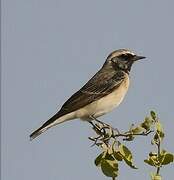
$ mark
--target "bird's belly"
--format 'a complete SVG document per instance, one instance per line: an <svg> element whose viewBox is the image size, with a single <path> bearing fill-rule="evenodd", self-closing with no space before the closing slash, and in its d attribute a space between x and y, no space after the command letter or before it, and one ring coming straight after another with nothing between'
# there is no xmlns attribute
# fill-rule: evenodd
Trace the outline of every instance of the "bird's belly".
<svg viewBox="0 0 174 180"><path fill-rule="evenodd" d="M91 115L95 116L93 117L98 117L103 115L111 111L121 103L124 98L125 94L126 95L129 85L129 78L127 78L122 84L111 93L110 94L105 96L98 100L88 105L81 109L80 114L81 112L81 119L85 119Z"/></svg>
<svg viewBox="0 0 174 180"><path fill-rule="evenodd" d="M115 92L111 93L111 94L104 97L98 101L94 116L97 117L101 116L111 111L119 105L122 101L126 93L126 92L119 94L116 92Z"/></svg>

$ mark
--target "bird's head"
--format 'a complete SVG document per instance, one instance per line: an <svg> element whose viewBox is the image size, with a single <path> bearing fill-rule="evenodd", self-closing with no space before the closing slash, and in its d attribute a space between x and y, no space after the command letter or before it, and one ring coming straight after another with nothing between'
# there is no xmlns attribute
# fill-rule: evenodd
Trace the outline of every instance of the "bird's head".
<svg viewBox="0 0 174 180"><path fill-rule="evenodd" d="M128 73L130 72L132 64L136 61L141 60L139 59L143 59L146 57L142 56L139 56L134 53L131 51L127 49L120 49L115 51L114 51L110 54L109 55L106 60L104 64L105 67L114 68L116 70L122 70Z"/></svg>

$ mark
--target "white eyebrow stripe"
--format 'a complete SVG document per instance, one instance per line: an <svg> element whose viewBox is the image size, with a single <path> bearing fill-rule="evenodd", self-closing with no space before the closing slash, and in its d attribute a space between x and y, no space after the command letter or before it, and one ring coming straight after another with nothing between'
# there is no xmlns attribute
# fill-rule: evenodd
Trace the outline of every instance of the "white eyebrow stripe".
<svg viewBox="0 0 174 180"><path fill-rule="evenodd" d="M109 55L107 59L111 59L110 60L115 57L118 56L122 55L123 54L130 54L134 56L136 54L134 53L129 50L123 49L122 51L121 49L119 53L117 50L113 52Z"/></svg>

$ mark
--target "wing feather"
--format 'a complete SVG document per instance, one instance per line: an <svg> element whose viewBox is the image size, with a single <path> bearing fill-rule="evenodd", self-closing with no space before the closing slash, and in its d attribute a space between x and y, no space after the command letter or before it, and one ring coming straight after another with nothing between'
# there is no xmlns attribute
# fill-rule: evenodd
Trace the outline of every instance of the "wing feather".
<svg viewBox="0 0 174 180"><path fill-rule="evenodd" d="M109 94L110 93L122 83L125 77L125 73L122 71L116 71L118 72L112 71L104 71L100 70L97 74L92 77L84 86L67 100L62 107L58 113L57 113L47 121L39 128L30 135L31 140L35 138L44 132L48 129L53 126L54 122L55 121L60 117L67 114L79 109Z"/></svg>
<svg viewBox="0 0 174 180"><path fill-rule="evenodd" d="M100 71L95 75L78 91L74 94L65 102L60 110L57 114L59 114L59 116L61 116L74 111L83 107L89 104L94 101L98 100L98 99L107 95L113 91L116 87L120 86L125 77L125 72L121 71L117 71L117 72L114 71L109 73L105 71L105 72Z"/></svg>

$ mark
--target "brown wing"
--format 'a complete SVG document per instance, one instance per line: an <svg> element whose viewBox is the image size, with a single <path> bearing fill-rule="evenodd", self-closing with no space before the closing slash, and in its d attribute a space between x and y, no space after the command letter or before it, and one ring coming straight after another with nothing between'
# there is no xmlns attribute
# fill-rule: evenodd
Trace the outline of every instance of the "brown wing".
<svg viewBox="0 0 174 180"><path fill-rule="evenodd" d="M67 100L62 107L58 113L57 113L47 121L39 128L30 135L30 138L33 139L35 138L45 131L50 127L49 125L51 124L60 117L64 115L79 109L89 104L110 93L123 82L125 75L126 74L122 71L114 72L116 71L108 71L110 72L100 70L97 74L92 77L84 86Z"/></svg>
<svg viewBox="0 0 174 180"><path fill-rule="evenodd" d="M99 71L96 75L91 78L83 87L69 98L64 104L60 110L57 114L57 115L61 116L79 109L91 103L92 102L97 100L107 95L113 91L116 87L120 86L125 76L125 73L122 71L114 72L116 71L110 72L106 72Z"/></svg>

